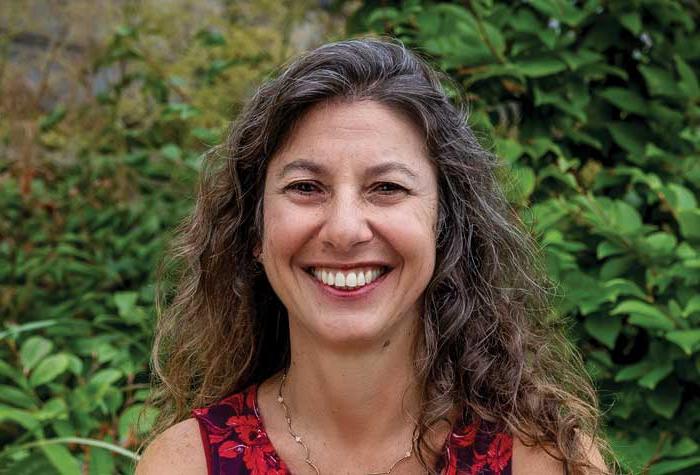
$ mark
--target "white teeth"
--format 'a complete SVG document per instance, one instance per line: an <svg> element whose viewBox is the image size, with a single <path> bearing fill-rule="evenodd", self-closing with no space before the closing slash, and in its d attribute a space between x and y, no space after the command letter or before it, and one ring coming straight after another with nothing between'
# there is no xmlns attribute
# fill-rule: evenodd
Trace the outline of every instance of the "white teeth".
<svg viewBox="0 0 700 475"><path fill-rule="evenodd" d="M321 269L312 269L312 274L320 281L327 285L342 288L358 288L369 284L378 278L382 273L382 269L378 268L372 269L363 269L355 271L349 271L344 273L340 271Z"/></svg>

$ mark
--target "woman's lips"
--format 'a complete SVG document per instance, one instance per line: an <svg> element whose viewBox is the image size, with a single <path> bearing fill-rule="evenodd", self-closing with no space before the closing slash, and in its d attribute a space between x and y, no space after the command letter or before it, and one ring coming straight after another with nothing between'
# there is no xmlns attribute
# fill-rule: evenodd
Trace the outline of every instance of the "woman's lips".
<svg viewBox="0 0 700 475"><path fill-rule="evenodd" d="M365 297L384 281L387 276L393 272L393 268L382 274L369 284L353 289L339 289L323 283L307 272L304 272L322 292L326 294L337 298L348 299L360 298Z"/></svg>

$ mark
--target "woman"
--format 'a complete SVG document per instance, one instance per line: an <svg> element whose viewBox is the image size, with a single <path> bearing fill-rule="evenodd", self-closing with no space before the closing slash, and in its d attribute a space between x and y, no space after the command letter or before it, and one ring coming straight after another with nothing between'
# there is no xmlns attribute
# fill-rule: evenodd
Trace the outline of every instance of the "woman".
<svg viewBox="0 0 700 475"><path fill-rule="evenodd" d="M600 456L595 396L577 358L563 338L547 304L546 281L539 269L534 245L507 204L494 177L499 162L480 147L463 116L447 99L434 70L399 44L385 40L361 39L326 45L299 58L259 89L234 125L225 151L204 172L195 209L182 231L175 255L185 263L172 303L160 317L154 351L154 368L161 381L156 397L163 431L148 447L137 469L137 474L340 473L458 473L501 474L598 473L607 471Z"/></svg>

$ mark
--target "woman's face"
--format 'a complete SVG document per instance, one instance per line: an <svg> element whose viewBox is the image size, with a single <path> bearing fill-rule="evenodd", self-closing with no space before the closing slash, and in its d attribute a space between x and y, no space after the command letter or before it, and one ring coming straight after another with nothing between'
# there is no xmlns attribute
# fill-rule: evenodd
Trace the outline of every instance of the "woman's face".
<svg viewBox="0 0 700 475"><path fill-rule="evenodd" d="M436 171L429 158L420 129L404 116L376 101L322 103L311 108L293 130L285 145L272 159L266 174L263 206L264 224L262 259L268 280L288 311L292 338L311 337L313 341L337 346L382 343L398 333L409 334L419 317L421 297L434 271L438 195Z"/></svg>

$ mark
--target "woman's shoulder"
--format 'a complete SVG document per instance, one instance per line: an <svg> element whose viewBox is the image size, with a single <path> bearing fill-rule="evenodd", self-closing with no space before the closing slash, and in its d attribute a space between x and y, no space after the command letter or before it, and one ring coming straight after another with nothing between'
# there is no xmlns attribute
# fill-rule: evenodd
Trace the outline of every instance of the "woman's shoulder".
<svg viewBox="0 0 700 475"><path fill-rule="evenodd" d="M212 429L218 432L222 430L230 430L233 425L234 420L238 423L248 419L258 420L257 401L257 385L252 385L247 388L239 392L231 394L211 405L193 410L192 414L200 423L205 425L207 429Z"/></svg>
<svg viewBox="0 0 700 475"><path fill-rule="evenodd" d="M521 475L557 475L566 473L561 454L555 447L546 447L526 443L517 436L513 436L513 473ZM593 475L605 475L613 473L606 463L599 450L590 436L577 433L577 442L585 456L589 465L586 473Z"/></svg>
<svg viewBox="0 0 700 475"><path fill-rule="evenodd" d="M238 423L248 417L256 417L256 386L252 386L242 391L232 394L208 406L191 410L193 417L173 425L157 436L145 451L137 467L135 475L177 474L207 474L209 463L207 459L211 435L221 436L224 431L232 429L234 419Z"/></svg>
<svg viewBox="0 0 700 475"><path fill-rule="evenodd" d="M136 468L135 475L151 475L170 474L174 475L197 474L207 475L207 462L200 435L199 424L195 418L189 418L170 427L156 437L146 449Z"/></svg>

